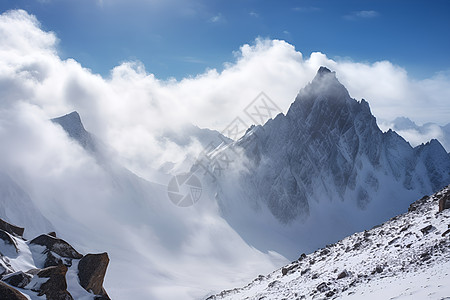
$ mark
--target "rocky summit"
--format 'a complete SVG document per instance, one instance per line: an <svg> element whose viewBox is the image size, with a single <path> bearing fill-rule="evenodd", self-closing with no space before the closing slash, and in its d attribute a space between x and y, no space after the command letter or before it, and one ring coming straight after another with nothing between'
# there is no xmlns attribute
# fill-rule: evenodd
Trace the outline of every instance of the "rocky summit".
<svg viewBox="0 0 450 300"><path fill-rule="evenodd" d="M23 238L24 229L8 223L0 219L0 299L16 300L27 299L43 299L39 297L44 295L46 300L97 299L110 299L103 287L104 278L109 260L107 253L82 255L63 239L58 238L54 232L43 234L30 241Z"/></svg>

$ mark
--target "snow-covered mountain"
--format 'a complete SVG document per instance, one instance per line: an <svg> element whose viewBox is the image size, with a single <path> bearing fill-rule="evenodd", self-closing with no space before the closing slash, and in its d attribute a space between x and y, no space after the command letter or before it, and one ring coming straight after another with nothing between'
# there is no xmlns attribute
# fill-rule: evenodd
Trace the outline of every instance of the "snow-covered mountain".
<svg viewBox="0 0 450 300"><path fill-rule="evenodd" d="M399 117L391 122L384 122L381 126L390 128L395 131L409 142L414 146L430 141L432 139L437 139L443 146L447 152L450 152L450 123L443 126L430 122L424 124L420 126L418 125L408 118L404 117Z"/></svg>
<svg viewBox="0 0 450 300"><path fill-rule="evenodd" d="M426 196L410 205L408 212L395 217L384 223L364 232L356 233L334 244L329 245L310 254L301 254L297 260L265 276L261 275L245 287L224 291L208 298L209 300L228 299L329 299L446 299L450 293L449 281L450 277L450 199L450 186L431 196ZM440 211L440 205L448 208Z"/></svg>
<svg viewBox="0 0 450 300"><path fill-rule="evenodd" d="M54 118L50 121L60 125L67 133L70 137L78 142L85 149L94 153L98 150L98 145L99 141L93 137L90 133L85 130L84 126L81 121L80 115L75 111L60 117Z"/></svg>
<svg viewBox="0 0 450 300"><path fill-rule="evenodd" d="M413 149L402 137L392 131L383 133L379 128L366 100L353 100L346 89L338 80L335 73L322 66L312 82L301 90L286 115L280 114L263 125L253 127L238 141L216 150L211 156L218 157L227 156L232 162L227 170L221 170L213 184L217 186L216 197L224 217L249 244L263 251L274 250L292 259L299 250L310 251L357 231L370 227L403 211L413 199L437 190L450 183L450 157L437 139ZM211 165L211 174L215 166Z"/></svg>

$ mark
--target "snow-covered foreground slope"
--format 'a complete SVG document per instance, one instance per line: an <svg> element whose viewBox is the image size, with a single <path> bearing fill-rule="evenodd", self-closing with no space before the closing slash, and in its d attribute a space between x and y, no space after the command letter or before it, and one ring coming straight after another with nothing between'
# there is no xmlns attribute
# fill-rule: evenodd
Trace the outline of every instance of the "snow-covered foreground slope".
<svg viewBox="0 0 450 300"><path fill-rule="evenodd" d="M327 298L350 299L446 299L450 294L450 287L448 283L450 279L450 208L438 213L440 199L447 199L447 206L450 207L450 186L429 197L427 196L415 202L410 206L409 211L367 231L356 233L338 242L307 255L302 254L299 259L272 273L265 276L261 275L245 287L226 291L207 298L211 300L226 299L320 299Z"/></svg>
<svg viewBox="0 0 450 300"><path fill-rule="evenodd" d="M220 148L210 155L218 160L226 156L231 162L225 170L216 171L216 164L210 164L210 172L217 174L210 184L216 187L216 197L224 217L249 244L262 251L273 250L291 259L295 258L297 251L308 252L340 239L352 233L369 228L405 210L412 201L425 194L431 194L450 183L450 157L437 139L414 148L393 131L381 132L366 100L353 100L346 89L338 80L335 73L322 66L310 84L301 90L286 115L280 114L263 125L253 127L238 141ZM266 113L262 106L261 113Z"/></svg>

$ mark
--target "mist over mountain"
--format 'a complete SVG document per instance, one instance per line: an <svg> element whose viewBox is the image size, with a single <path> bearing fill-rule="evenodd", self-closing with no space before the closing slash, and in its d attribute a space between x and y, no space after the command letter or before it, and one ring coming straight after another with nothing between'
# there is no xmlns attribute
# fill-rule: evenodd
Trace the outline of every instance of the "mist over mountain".
<svg viewBox="0 0 450 300"><path fill-rule="evenodd" d="M244 168L237 172L234 164L217 177L217 199L224 217L249 244L263 251L272 249L292 259L301 251L310 251L359 230L368 228L405 210L413 199L434 192L450 182L450 157L440 143L436 140L414 148L394 131L383 132L378 128L375 117L371 113L368 102L352 99L346 89L337 79L335 73L321 66L313 81L301 90L286 115L280 114L262 126L257 126L248 131L241 139L217 151L214 155L226 154L232 158L237 149L242 152Z"/></svg>
<svg viewBox="0 0 450 300"><path fill-rule="evenodd" d="M412 146L416 146L420 144L425 143L433 139L437 139L443 146L447 152L450 152L450 123L442 126L432 122L428 122L420 126L408 118L404 117L399 117L390 122L384 122L380 125L386 128L390 128L395 131L409 142Z"/></svg>

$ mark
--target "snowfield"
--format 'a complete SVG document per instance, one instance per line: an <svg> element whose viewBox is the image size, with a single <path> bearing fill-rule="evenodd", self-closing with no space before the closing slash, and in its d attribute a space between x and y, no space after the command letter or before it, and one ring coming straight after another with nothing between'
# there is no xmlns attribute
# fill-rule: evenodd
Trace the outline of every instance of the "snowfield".
<svg viewBox="0 0 450 300"><path fill-rule="evenodd" d="M210 296L208 300L227 299L319 299L327 298L342 299L450 299L450 247L450 208L438 213L438 200L444 197L450 200L450 185L441 191L429 197L427 196L411 204L407 213L398 216L370 230L354 234L338 242L307 255L302 254L298 260L266 276L261 275L245 287L224 291L219 294Z"/></svg>

